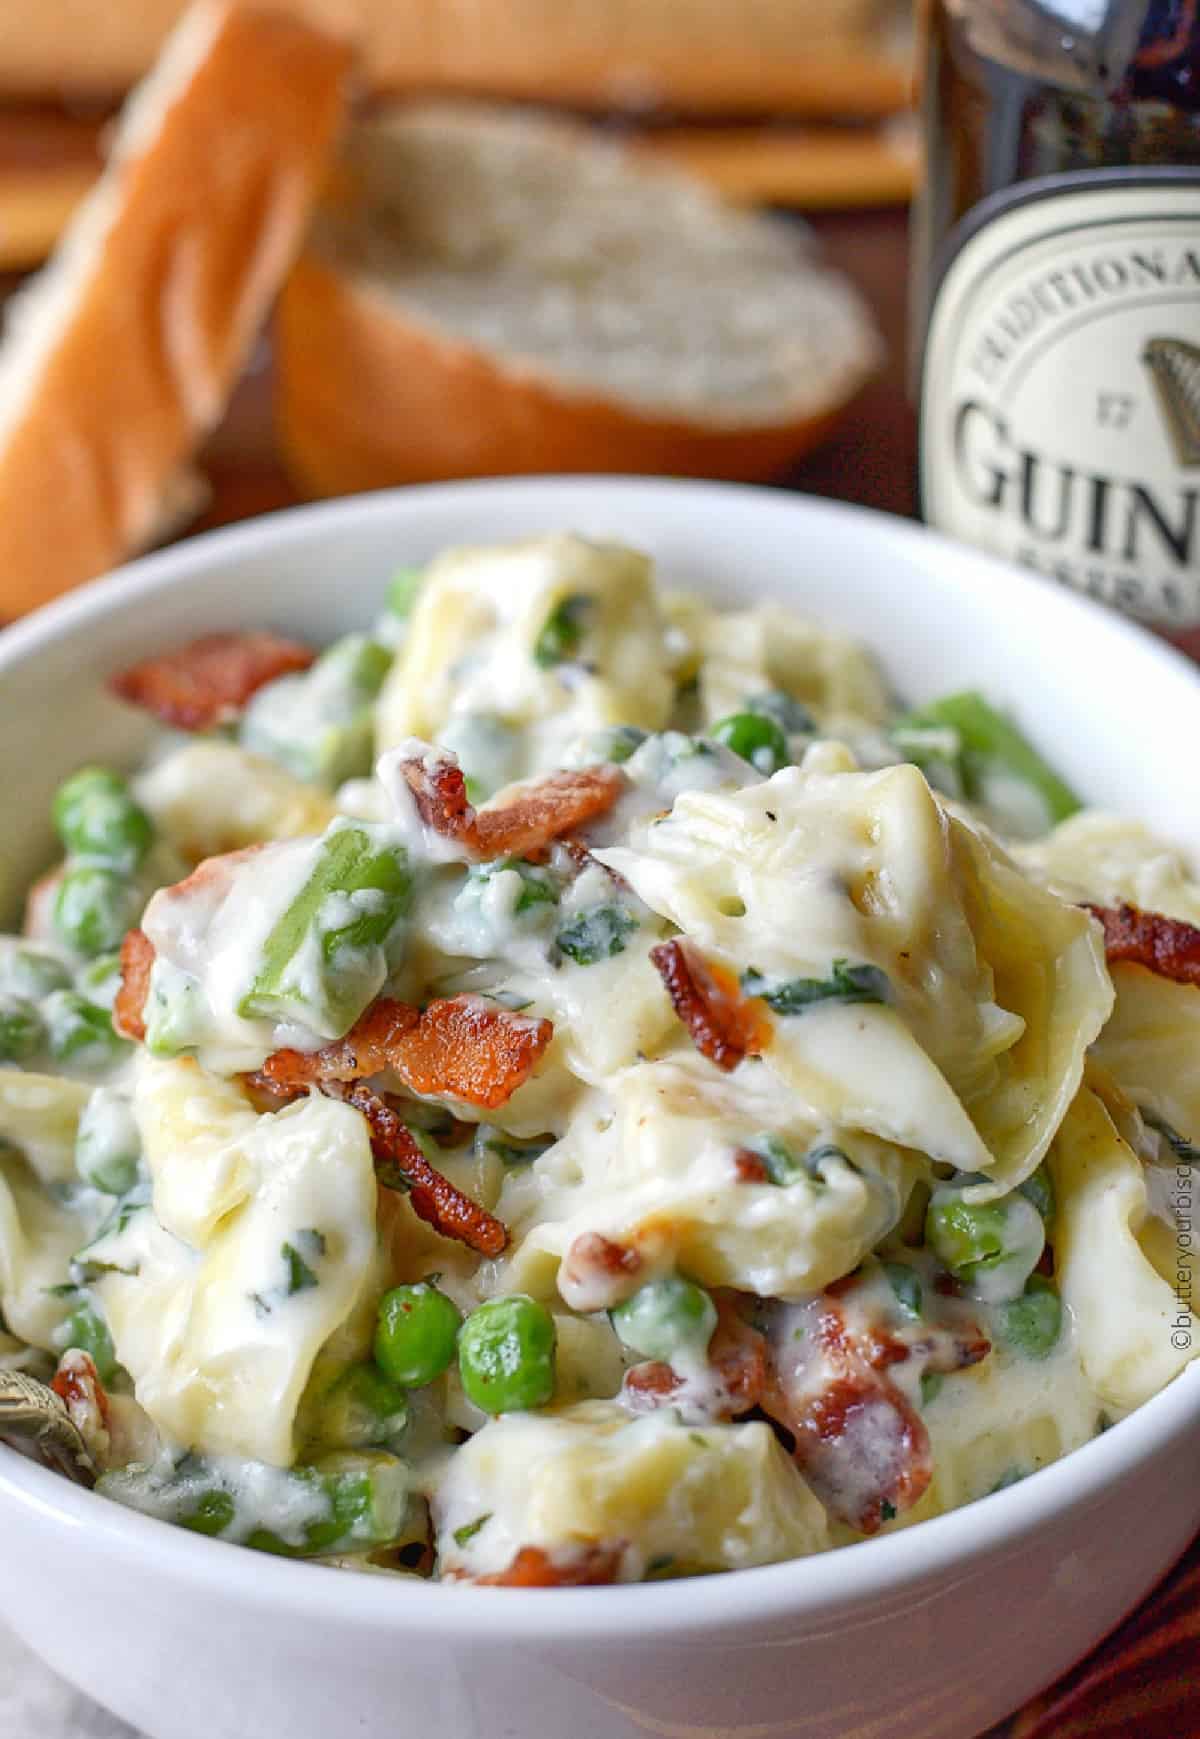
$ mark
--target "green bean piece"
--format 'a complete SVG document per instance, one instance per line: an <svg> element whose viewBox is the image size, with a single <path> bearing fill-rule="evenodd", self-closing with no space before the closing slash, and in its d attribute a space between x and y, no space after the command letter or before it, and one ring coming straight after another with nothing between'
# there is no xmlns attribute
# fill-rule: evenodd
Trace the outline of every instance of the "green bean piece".
<svg viewBox="0 0 1200 1739"><path fill-rule="evenodd" d="M69 855L103 862L128 873L138 867L153 841L154 831L149 815L132 799L126 781L107 769L93 766L80 769L60 786L53 804L54 823L64 847Z"/></svg>
<svg viewBox="0 0 1200 1739"><path fill-rule="evenodd" d="M47 1037L44 1025L38 1012L32 1003L14 995L0 992L0 1062L24 1062L45 1047Z"/></svg>
<svg viewBox="0 0 1200 1739"><path fill-rule="evenodd" d="M129 1101L110 1087L99 1087L91 1095L81 1114L77 1130L75 1150L76 1168L82 1180L96 1190L115 1197L125 1196L138 1181L141 1146L139 1131Z"/></svg>
<svg viewBox="0 0 1200 1739"><path fill-rule="evenodd" d="M1003 1339L1028 1358L1042 1361L1052 1352L1059 1339L1062 1326L1062 1308L1059 1296L1051 1284L1040 1275L1034 1274L1029 1278L1022 1296L998 1306L999 1329Z"/></svg>
<svg viewBox="0 0 1200 1739"><path fill-rule="evenodd" d="M628 910L616 904L604 904L578 913L559 929L555 938L557 949L578 964L589 965L616 956L624 951L627 937L638 928L638 921Z"/></svg>
<svg viewBox="0 0 1200 1739"><path fill-rule="evenodd" d="M533 650L534 661L541 669L549 669L577 658L582 642L588 616L594 605L594 600L586 594L574 594L564 598L551 610L537 636Z"/></svg>
<svg viewBox="0 0 1200 1739"><path fill-rule="evenodd" d="M397 1441L404 1433L408 1420L408 1404L405 1390L389 1380L374 1364L362 1363L348 1367L322 1395L317 1411L317 1431L320 1441L343 1448L360 1450L385 1447Z"/></svg>
<svg viewBox="0 0 1200 1739"><path fill-rule="evenodd" d="M933 1194L926 1216L926 1241L942 1263L957 1277L990 1303L1016 1297L1036 1266L1046 1241L1041 1216L1025 1197L1017 1193L986 1203L969 1203L954 1191L938 1191Z"/></svg>
<svg viewBox="0 0 1200 1739"><path fill-rule="evenodd" d="M127 1050L126 1042L113 1029L111 1011L89 1002L77 992L65 990L52 993L42 1005L42 1017L47 1031L49 1053L56 1061L72 1063L84 1069L106 1068Z"/></svg>
<svg viewBox="0 0 1200 1739"><path fill-rule="evenodd" d="M642 1357L670 1364L679 1355L703 1357L717 1325L716 1308L708 1292L683 1276L672 1274L649 1281L609 1313L613 1327L623 1343Z"/></svg>
<svg viewBox="0 0 1200 1739"><path fill-rule="evenodd" d="M725 746L765 776L769 776L790 763L791 758L786 737L778 722L764 714L747 711L731 715L714 724L709 733L713 740Z"/></svg>
<svg viewBox="0 0 1200 1739"><path fill-rule="evenodd" d="M194 1503L177 1516L177 1524L188 1530L212 1537L220 1536L233 1524L236 1514L236 1505L231 1493L217 1488L200 1493Z"/></svg>
<svg viewBox="0 0 1200 1739"><path fill-rule="evenodd" d="M555 1388L556 1325L549 1309L525 1295L516 1294L488 1300L469 1316L460 1331L458 1347L460 1379L467 1398L483 1411L492 1414L531 1409L547 1403Z"/></svg>
<svg viewBox="0 0 1200 1739"><path fill-rule="evenodd" d="M307 882L268 934L254 981L237 1008L245 1018L298 1021L333 1037L345 1033L381 987L387 971L386 947L411 901L412 880L404 848L379 841L379 831L364 825L335 822L320 843L317 860ZM314 943L322 971L315 975L310 967Z"/></svg>
<svg viewBox="0 0 1200 1739"><path fill-rule="evenodd" d="M1044 810L1047 828L1077 812L1081 803L1067 784L1060 778L1011 721L993 708L980 694L970 691L945 697L916 710L898 721L893 733L919 729L948 729L956 733L958 744L957 764L965 794L970 801L986 802L999 797L998 782L1015 780L1035 792Z"/></svg>
<svg viewBox="0 0 1200 1739"><path fill-rule="evenodd" d="M301 779L333 786L370 772L374 748L373 705L393 660L393 651L367 635L356 632L333 643L306 672L284 676L259 690L248 704L239 727L239 740L250 750L274 760Z"/></svg>
<svg viewBox="0 0 1200 1739"><path fill-rule="evenodd" d="M32 946L17 946L6 951L0 949L0 992L25 1002L36 1004L52 991L69 987L71 983L71 971L55 954Z"/></svg>
<svg viewBox="0 0 1200 1739"><path fill-rule="evenodd" d="M91 1357L101 1383L106 1384L111 1381L119 1368L110 1332L106 1322L90 1298L85 1295L72 1311L58 1330L55 1337L61 1351L78 1349Z"/></svg>
<svg viewBox="0 0 1200 1739"><path fill-rule="evenodd" d="M886 1003L890 998L890 981L879 967L867 964L850 965L844 958L834 959L829 977L825 979L803 977L782 981L772 981L754 967L741 975L741 987L748 995L763 998L775 1012L785 1016L797 1015L819 1003Z"/></svg>
<svg viewBox="0 0 1200 1739"><path fill-rule="evenodd" d="M130 927L136 923L143 901L136 885L112 868L90 864L74 864L67 867L57 890L53 908L53 922L58 935L66 945L84 957L115 951Z"/></svg>
<svg viewBox="0 0 1200 1739"><path fill-rule="evenodd" d="M429 1281L392 1287L380 1300L373 1349L375 1362L390 1381L407 1389L422 1387L433 1381L453 1363L462 1316L452 1300Z"/></svg>

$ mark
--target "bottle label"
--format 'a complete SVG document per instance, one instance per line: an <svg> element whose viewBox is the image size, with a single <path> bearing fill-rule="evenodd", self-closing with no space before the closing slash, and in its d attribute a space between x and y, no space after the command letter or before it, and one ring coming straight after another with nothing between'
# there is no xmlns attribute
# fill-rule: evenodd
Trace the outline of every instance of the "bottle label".
<svg viewBox="0 0 1200 1739"><path fill-rule="evenodd" d="M1052 176L991 197L964 221L934 299L923 364L920 467L923 510L929 523L951 535L1019 560L1064 583L1159 626L1176 629L1200 625L1200 169Z"/></svg>

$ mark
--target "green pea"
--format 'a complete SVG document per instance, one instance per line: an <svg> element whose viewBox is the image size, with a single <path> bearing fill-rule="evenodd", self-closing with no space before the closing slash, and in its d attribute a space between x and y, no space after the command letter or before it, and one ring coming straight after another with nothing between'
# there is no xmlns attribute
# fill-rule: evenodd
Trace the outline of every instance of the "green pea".
<svg viewBox="0 0 1200 1739"><path fill-rule="evenodd" d="M218 1536L227 1530L235 1520L236 1505L231 1493L220 1489L211 1489L200 1494L193 1504L181 1511L176 1518L177 1524L188 1530L210 1537Z"/></svg>
<svg viewBox="0 0 1200 1739"><path fill-rule="evenodd" d="M669 1363L682 1352L704 1355L717 1323L716 1308L709 1294L699 1286L679 1275L668 1275L648 1282L611 1312L612 1323L621 1341L642 1357Z"/></svg>
<svg viewBox="0 0 1200 1739"><path fill-rule="evenodd" d="M125 780L101 767L84 767L60 785L53 804L54 823L66 851L75 856L93 858L129 871L139 864L153 841L153 826L147 813L132 799Z"/></svg>
<svg viewBox="0 0 1200 1739"><path fill-rule="evenodd" d="M791 759L785 734L775 720L763 714L745 712L727 716L712 727L709 735L765 775L770 775L789 764Z"/></svg>
<svg viewBox="0 0 1200 1739"><path fill-rule="evenodd" d="M1002 1338L1027 1357L1038 1360L1046 1358L1059 1340L1062 1324L1062 1306L1058 1295L1049 1282L1039 1275L1032 1275L1021 1296L1000 1306L998 1312L999 1327Z"/></svg>
<svg viewBox="0 0 1200 1739"><path fill-rule="evenodd" d="M42 1013L48 1035L48 1049L56 1061L73 1063L86 1069L104 1068L121 1054L125 1043L114 1030L110 1011L87 1001L75 991L56 991L44 1001Z"/></svg>
<svg viewBox="0 0 1200 1739"><path fill-rule="evenodd" d="M112 1010L122 980L122 972L119 952L113 951L98 956L84 965L76 975L75 988L89 1003Z"/></svg>
<svg viewBox="0 0 1200 1739"><path fill-rule="evenodd" d="M36 1008L29 1002L16 996L0 992L0 1062L22 1062L43 1048L46 1040L45 1028Z"/></svg>
<svg viewBox="0 0 1200 1739"><path fill-rule="evenodd" d="M70 986L71 972L56 955L33 947L17 946L6 952L0 952L0 991L19 999L35 1004L52 991Z"/></svg>
<svg viewBox="0 0 1200 1739"><path fill-rule="evenodd" d="M89 1298L84 1297L57 1331L56 1340L61 1350L78 1349L91 1357L101 1382L106 1384L111 1381L119 1367L108 1326Z"/></svg>
<svg viewBox="0 0 1200 1739"><path fill-rule="evenodd" d="M129 880L113 869L96 865L75 865L65 870L54 900L53 919L56 931L66 945L86 958L118 949L127 930L136 922L142 902L139 892Z"/></svg>
<svg viewBox="0 0 1200 1739"><path fill-rule="evenodd" d="M938 1191L932 1197L926 1216L926 1241L941 1261L958 1278L967 1283L981 1297L992 1303L1017 1296L1040 1259L1045 1240L1043 1223L1034 1206L1018 1193L988 1203L969 1203L953 1191Z"/></svg>
<svg viewBox="0 0 1200 1739"><path fill-rule="evenodd" d="M363 1363L351 1366L341 1374L322 1398L318 1413L318 1434L324 1442L350 1449L374 1449L390 1444L402 1434L408 1422L408 1405L405 1391L386 1377L375 1365Z"/></svg>
<svg viewBox="0 0 1200 1739"><path fill-rule="evenodd" d="M91 1095L81 1114L76 1135L75 1156L76 1168L82 1180L100 1192L117 1197L125 1196L138 1181L141 1146L139 1132L128 1100L109 1087L99 1087Z"/></svg>
<svg viewBox="0 0 1200 1739"><path fill-rule="evenodd" d="M406 1388L419 1388L435 1380L453 1361L462 1317L454 1302L429 1281L393 1287L380 1301L373 1350L376 1363L389 1380Z"/></svg>
<svg viewBox="0 0 1200 1739"><path fill-rule="evenodd" d="M818 729L817 723L807 708L784 690L773 689L745 698L745 712L774 720L786 734L815 734Z"/></svg>
<svg viewBox="0 0 1200 1739"><path fill-rule="evenodd" d="M470 1314L459 1335L459 1371L466 1398L490 1415L534 1408L549 1402L555 1387L556 1328L553 1316L544 1306L525 1295L517 1294L490 1300Z"/></svg>

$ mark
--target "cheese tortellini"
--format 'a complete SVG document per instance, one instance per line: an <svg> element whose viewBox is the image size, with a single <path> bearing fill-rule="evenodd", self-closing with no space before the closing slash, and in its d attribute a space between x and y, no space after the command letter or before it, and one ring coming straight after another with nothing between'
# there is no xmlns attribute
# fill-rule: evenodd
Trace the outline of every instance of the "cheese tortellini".
<svg viewBox="0 0 1200 1739"><path fill-rule="evenodd" d="M24 934L0 938L0 1370L58 1383L106 1497L233 1543L377 1573L541 1587L707 1574L816 1553L977 1500L1081 1447L1184 1374L1193 1354L1191 1193L1200 1153L1200 892L1185 856L1132 822L1085 810L1016 724L972 692L901 707L869 649L767 598L733 612L659 582L645 553L564 533L446 554L391 581L382 614L185 742L172 734L137 776L82 765L55 796L62 860L32 889ZM1114 956L1139 907L1156 945Z"/></svg>

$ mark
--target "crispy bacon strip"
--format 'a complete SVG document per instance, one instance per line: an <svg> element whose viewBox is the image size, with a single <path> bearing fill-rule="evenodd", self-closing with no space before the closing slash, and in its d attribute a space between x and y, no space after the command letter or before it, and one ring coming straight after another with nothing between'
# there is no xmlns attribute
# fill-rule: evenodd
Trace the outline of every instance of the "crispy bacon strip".
<svg viewBox="0 0 1200 1739"><path fill-rule="evenodd" d="M414 1212L444 1236L455 1239L486 1256L497 1257L508 1246L508 1232L503 1223L469 1198L431 1165L395 1110L362 1083L331 1080L321 1083L321 1091L355 1107L369 1124L378 1177L385 1186L408 1189ZM297 1098L306 1088L298 1087L286 1091Z"/></svg>
<svg viewBox="0 0 1200 1739"><path fill-rule="evenodd" d="M384 997L372 1004L343 1038L312 1053L286 1049L275 1052L264 1062L261 1073L269 1082L284 1086L354 1080L390 1069L413 1091L429 1097L451 1097L489 1110L502 1106L532 1073L554 1035L551 1021L523 1016L470 995L431 1002L424 1010Z"/></svg>
<svg viewBox="0 0 1200 1739"><path fill-rule="evenodd" d="M596 1545L583 1548L566 1561L555 1563L541 1547L529 1546L520 1549L505 1570L474 1578L475 1586L502 1586L532 1588L611 1585L617 1580L624 1545Z"/></svg>
<svg viewBox="0 0 1200 1739"><path fill-rule="evenodd" d="M934 1474L932 1452L926 1427L903 1393L866 1358L849 1329L841 1302L825 1294L805 1307L798 1337L794 1310L779 1313L769 1344L768 1379L762 1407L794 1436L794 1459L829 1513L864 1534L876 1533L884 1521L919 1501Z"/></svg>
<svg viewBox="0 0 1200 1739"><path fill-rule="evenodd" d="M598 766L554 773L522 789L505 804L476 810L467 799L464 775L455 762L412 757L400 761L400 770L412 794L422 822L434 832L454 840L482 861L504 856L522 857L543 850L550 842L571 833L611 809L626 784L623 775L613 766Z"/></svg>
<svg viewBox="0 0 1200 1739"><path fill-rule="evenodd" d="M210 634L168 653L143 661L116 675L110 687L124 699L145 709L167 725L193 731L209 729L239 711L259 688L283 675L309 668L315 655L307 646L268 632Z"/></svg>
<svg viewBox="0 0 1200 1739"><path fill-rule="evenodd" d="M702 1054L723 1070L732 1070L748 1055L759 1055L769 1041L770 1025L760 1001L744 997L731 971L707 961L695 946L682 937L651 948L650 958L662 978L676 1012Z"/></svg>
<svg viewBox="0 0 1200 1739"><path fill-rule="evenodd" d="M113 1024L118 1033L128 1039L140 1042L145 1038L144 1010L155 953L154 945L139 927L126 932L120 951L121 982L113 1005Z"/></svg>
<svg viewBox="0 0 1200 1739"><path fill-rule="evenodd" d="M1106 956L1109 963L1135 963L1147 968L1158 975L1179 983L1200 986L1200 927L1124 903L1115 908L1087 905L1086 909L1100 921L1104 931Z"/></svg>

